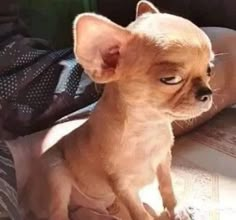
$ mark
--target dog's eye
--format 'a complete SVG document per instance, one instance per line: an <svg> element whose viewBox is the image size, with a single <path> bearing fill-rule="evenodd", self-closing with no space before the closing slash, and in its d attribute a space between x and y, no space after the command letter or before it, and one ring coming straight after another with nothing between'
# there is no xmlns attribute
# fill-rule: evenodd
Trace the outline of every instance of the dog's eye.
<svg viewBox="0 0 236 220"><path fill-rule="evenodd" d="M208 77L212 77L214 75L214 71L212 70L214 66L214 64L210 63L207 68L207 75Z"/></svg>
<svg viewBox="0 0 236 220"><path fill-rule="evenodd" d="M210 77L212 74L212 70L211 66L208 66L207 69L207 75Z"/></svg>
<svg viewBox="0 0 236 220"><path fill-rule="evenodd" d="M160 81L165 84L170 85L176 85L182 82L183 80L183 78L182 77L177 75L178 76L173 76L161 78Z"/></svg>

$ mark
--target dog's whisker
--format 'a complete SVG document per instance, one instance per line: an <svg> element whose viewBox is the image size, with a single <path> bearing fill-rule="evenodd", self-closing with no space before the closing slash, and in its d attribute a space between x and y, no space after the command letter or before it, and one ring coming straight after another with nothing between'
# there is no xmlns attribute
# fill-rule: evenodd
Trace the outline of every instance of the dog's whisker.
<svg viewBox="0 0 236 220"><path fill-rule="evenodd" d="M192 118L191 122L192 120L192 126L196 121L196 117Z"/></svg>
<svg viewBox="0 0 236 220"><path fill-rule="evenodd" d="M188 126L191 127L192 123L191 119L189 119L188 122Z"/></svg>
<svg viewBox="0 0 236 220"><path fill-rule="evenodd" d="M223 53L218 53L214 55L215 57L227 55L230 55L230 53L226 53L222 52Z"/></svg>
<svg viewBox="0 0 236 220"><path fill-rule="evenodd" d="M184 129L183 125L181 125L181 123L177 121L175 121L176 125L180 127L182 129Z"/></svg>
<svg viewBox="0 0 236 220"><path fill-rule="evenodd" d="M219 97L223 99L224 98L227 96L225 94L215 93L214 94L215 97Z"/></svg>
<svg viewBox="0 0 236 220"><path fill-rule="evenodd" d="M226 95L221 93L221 91L220 93L221 88L216 88L212 90L213 94L213 96L220 96L225 97Z"/></svg>
<svg viewBox="0 0 236 220"><path fill-rule="evenodd" d="M222 89L220 88L216 88L211 91L216 92Z"/></svg>
<svg viewBox="0 0 236 220"><path fill-rule="evenodd" d="M213 101L212 106L215 110L218 110L218 107Z"/></svg>
<svg viewBox="0 0 236 220"><path fill-rule="evenodd" d="M188 126L186 127L191 127L193 123L191 119L187 119L189 120L185 120L186 125Z"/></svg>
<svg viewBox="0 0 236 220"><path fill-rule="evenodd" d="M197 120L197 118L195 117L192 119L193 123L194 124Z"/></svg>

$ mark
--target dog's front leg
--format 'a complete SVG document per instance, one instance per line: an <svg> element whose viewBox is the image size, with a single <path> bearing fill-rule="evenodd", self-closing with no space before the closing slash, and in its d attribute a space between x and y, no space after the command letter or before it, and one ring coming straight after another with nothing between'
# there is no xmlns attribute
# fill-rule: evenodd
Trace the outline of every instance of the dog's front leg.
<svg viewBox="0 0 236 220"><path fill-rule="evenodd" d="M161 196L163 201L163 205L167 210L171 220L191 220L191 218L187 210L183 208L179 209L177 209L177 203L174 192L172 184L171 175L171 152L169 152L165 159L161 162L157 168L157 176L159 183L159 188Z"/></svg>
<svg viewBox="0 0 236 220"><path fill-rule="evenodd" d="M169 213L171 217L174 217L174 211L177 204L173 189L171 177L171 153L169 152L165 159L161 162L157 168L157 176L159 184L159 189L163 202L164 209L165 207Z"/></svg>
<svg viewBox="0 0 236 220"><path fill-rule="evenodd" d="M126 180L125 180L118 178L112 178L111 183L113 190L116 195L127 209L128 210L130 215L133 220L153 220L153 218L145 209L138 195L138 192L132 188L132 185L128 184L127 184Z"/></svg>

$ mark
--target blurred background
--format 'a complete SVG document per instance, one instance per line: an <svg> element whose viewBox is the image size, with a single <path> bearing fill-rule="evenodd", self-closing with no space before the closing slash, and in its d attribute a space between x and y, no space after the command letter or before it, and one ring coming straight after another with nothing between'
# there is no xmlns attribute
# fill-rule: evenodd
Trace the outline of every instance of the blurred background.
<svg viewBox="0 0 236 220"><path fill-rule="evenodd" d="M72 43L71 29L73 20L76 14L83 12L88 12L88 11L100 13L108 17L112 20L124 26L134 19L135 13L135 8L138 0L61 0L20 0L20 14L29 30L29 34L35 37L42 38L48 40L54 47L58 48L71 47ZM236 0L159 0L150 0L163 12L167 12L182 16L189 19L199 26L215 26L226 27L236 29Z"/></svg>

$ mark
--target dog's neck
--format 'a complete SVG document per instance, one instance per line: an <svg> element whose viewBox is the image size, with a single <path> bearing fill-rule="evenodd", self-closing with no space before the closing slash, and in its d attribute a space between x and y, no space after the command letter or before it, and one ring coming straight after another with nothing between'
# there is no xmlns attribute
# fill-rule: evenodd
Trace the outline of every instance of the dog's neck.
<svg viewBox="0 0 236 220"><path fill-rule="evenodd" d="M156 123L170 123L172 122L165 117L163 117L163 115L159 110L152 107L147 103L143 102L135 102L134 99L130 100L129 99L125 93L119 85L115 83L112 83L107 85L106 84L103 94L93 115L94 116L98 117L104 114L106 114L112 116L110 117L115 119L117 117L121 119L121 120L130 121L134 120L137 122L142 122L140 121L146 122L150 120L152 118L155 122ZM99 116L96 115L99 114Z"/></svg>
<svg viewBox="0 0 236 220"><path fill-rule="evenodd" d="M101 135L101 131L108 135L113 131L110 130L115 130L116 135L120 133L123 134L125 130L125 132L143 132L155 129L158 133L159 127L161 131L163 127L170 127L171 122L163 118L156 108L156 110L148 106L141 105L140 103L131 103L127 102L126 98L126 94L121 91L118 85L114 84L110 84L105 87L104 92L95 110L89 119L89 123L92 125L93 131Z"/></svg>

